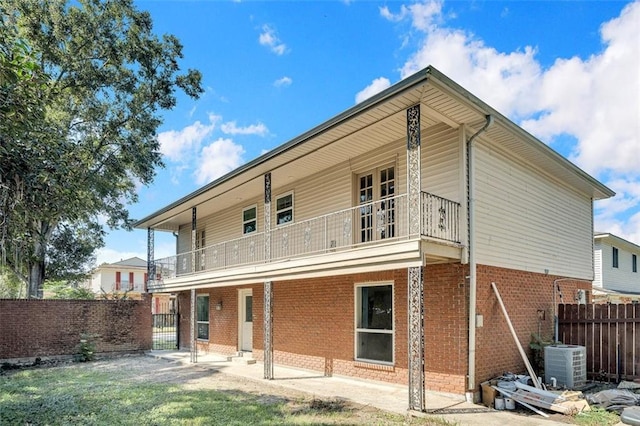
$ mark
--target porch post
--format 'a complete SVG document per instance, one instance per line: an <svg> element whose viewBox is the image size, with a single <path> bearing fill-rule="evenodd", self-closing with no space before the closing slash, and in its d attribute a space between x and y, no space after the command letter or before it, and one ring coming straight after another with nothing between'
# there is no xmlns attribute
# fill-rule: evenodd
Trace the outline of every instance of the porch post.
<svg viewBox="0 0 640 426"><path fill-rule="evenodd" d="M145 292L148 291L148 287L149 281L155 281L156 276L154 258L154 229L148 226L147 231L147 279L145 283Z"/></svg>
<svg viewBox="0 0 640 426"><path fill-rule="evenodd" d="M192 220L191 243L191 265L190 272L195 272L196 258L197 234L197 212L196 207L192 207Z"/></svg>
<svg viewBox="0 0 640 426"><path fill-rule="evenodd" d="M271 281L264 281L264 319L263 324L264 346L264 378L270 380L274 378L273 363L273 346L272 297L273 285ZM271 256L271 240L270 236L271 220L271 173L269 172L264 175L264 259L265 263L270 262Z"/></svg>
<svg viewBox="0 0 640 426"><path fill-rule="evenodd" d="M191 288L190 325L190 363L197 363L197 357L196 334L196 290Z"/></svg>
<svg viewBox="0 0 640 426"><path fill-rule="evenodd" d="M270 232L271 224L271 173L269 172L264 175L264 257L265 263L269 263L271 258L270 254L271 244Z"/></svg>
<svg viewBox="0 0 640 426"><path fill-rule="evenodd" d="M408 362L409 378L409 410L425 411L424 343L424 302L422 266L408 268L408 352L409 358ZM407 109L407 178L408 206L407 210L408 236L413 237L419 237L421 233L421 176L420 171L421 167L420 160L420 104Z"/></svg>
<svg viewBox="0 0 640 426"><path fill-rule="evenodd" d="M272 309L273 299L272 297L273 285L271 281L265 281L264 284L264 379L272 380L274 378L273 363L273 337L272 333L273 329L272 316Z"/></svg>
<svg viewBox="0 0 640 426"><path fill-rule="evenodd" d="M420 133L420 105L415 105L407 110L407 163L408 221L408 233L409 237L416 237L420 235L421 231L421 169L420 158L421 154L420 147L421 142Z"/></svg>

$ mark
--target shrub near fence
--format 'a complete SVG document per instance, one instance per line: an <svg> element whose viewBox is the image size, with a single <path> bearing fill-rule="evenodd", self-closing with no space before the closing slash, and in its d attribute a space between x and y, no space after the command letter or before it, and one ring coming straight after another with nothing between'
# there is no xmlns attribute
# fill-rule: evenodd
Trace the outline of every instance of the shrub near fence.
<svg viewBox="0 0 640 426"><path fill-rule="evenodd" d="M596 380L608 380L615 381L640 379L640 304L591 304L587 305L571 304L561 304L558 309L559 329L559 340L565 344L581 345L586 347L587 357L587 373L589 378Z"/></svg>
<svg viewBox="0 0 640 426"><path fill-rule="evenodd" d="M78 354L80 350L80 342L83 336L89 336L97 354L144 351L152 348L151 319L151 296L146 296L141 300L40 300L32 299L16 300L0 299L0 360L7 360L19 358L52 357Z"/></svg>

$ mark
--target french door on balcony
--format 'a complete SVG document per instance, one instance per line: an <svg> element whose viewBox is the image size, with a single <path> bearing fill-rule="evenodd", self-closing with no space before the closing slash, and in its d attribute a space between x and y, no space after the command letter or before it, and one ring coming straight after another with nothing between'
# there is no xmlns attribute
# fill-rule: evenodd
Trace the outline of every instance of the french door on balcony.
<svg viewBox="0 0 640 426"><path fill-rule="evenodd" d="M196 254L195 261L196 259L195 271L200 271L206 269L206 256L205 249L206 245L205 234L205 230L203 229L196 232Z"/></svg>
<svg viewBox="0 0 640 426"><path fill-rule="evenodd" d="M361 243L395 237L396 232L395 201L393 198L395 195L395 171L393 166L387 166L362 174L358 176L358 203L362 206L358 210L358 238Z"/></svg>

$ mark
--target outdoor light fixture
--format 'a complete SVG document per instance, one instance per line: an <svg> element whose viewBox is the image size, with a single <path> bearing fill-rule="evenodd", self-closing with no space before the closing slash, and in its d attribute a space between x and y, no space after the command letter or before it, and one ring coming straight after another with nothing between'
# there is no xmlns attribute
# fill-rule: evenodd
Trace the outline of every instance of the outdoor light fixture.
<svg viewBox="0 0 640 426"><path fill-rule="evenodd" d="M221 299L215 306L216 310L220 311L222 309L223 303Z"/></svg>

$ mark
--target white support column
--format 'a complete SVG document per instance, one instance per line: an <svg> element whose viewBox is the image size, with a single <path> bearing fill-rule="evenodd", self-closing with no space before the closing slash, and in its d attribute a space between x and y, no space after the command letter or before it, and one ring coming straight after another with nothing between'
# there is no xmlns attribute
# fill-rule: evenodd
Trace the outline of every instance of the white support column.
<svg viewBox="0 0 640 426"><path fill-rule="evenodd" d="M265 281L264 284L264 378L270 380L274 379L273 356L273 323L272 319L273 311L273 285L271 281Z"/></svg>
<svg viewBox="0 0 640 426"><path fill-rule="evenodd" d="M196 319L197 321L196 312L196 290L191 288L190 325L190 363L197 363L197 357L196 334Z"/></svg>
<svg viewBox="0 0 640 426"><path fill-rule="evenodd" d="M409 410L425 411L424 337L424 303L423 274L422 267L408 267L408 350L409 358L408 362L409 376ZM407 181L408 203L408 232L411 237L421 237L421 196L420 131L420 105L415 105L407 110Z"/></svg>
<svg viewBox="0 0 640 426"><path fill-rule="evenodd" d="M273 321L272 323L273 302L272 295L273 285L271 281L264 281L264 318L263 322L264 348L264 378L270 380L274 378L273 365ZM271 262L271 240L270 236L271 220L271 172L264 174L264 243L265 263Z"/></svg>
<svg viewBox="0 0 640 426"><path fill-rule="evenodd" d="M154 229L148 226L147 231L147 279L144 285L144 289L146 293L148 290L148 286L150 281L155 281L156 277L155 265L154 260Z"/></svg>
<svg viewBox="0 0 640 426"><path fill-rule="evenodd" d="M269 263L271 259L271 240L270 236L271 220L271 173L269 172L264 175L264 243L265 244L264 251L264 255L265 263Z"/></svg>
<svg viewBox="0 0 640 426"><path fill-rule="evenodd" d="M424 366L424 327L423 284L422 267L410 267L408 270L408 282L409 291L408 304L409 328L408 332L409 336L409 409L417 411L425 411L425 389Z"/></svg>
<svg viewBox="0 0 640 426"><path fill-rule="evenodd" d="M192 219L191 242L191 265L190 272L195 272L196 258L197 236L197 212L196 207L192 207Z"/></svg>

